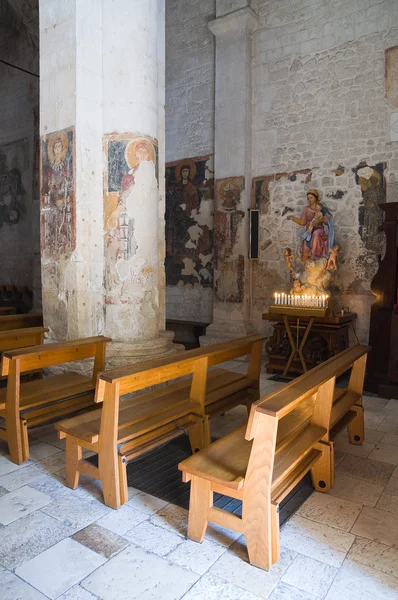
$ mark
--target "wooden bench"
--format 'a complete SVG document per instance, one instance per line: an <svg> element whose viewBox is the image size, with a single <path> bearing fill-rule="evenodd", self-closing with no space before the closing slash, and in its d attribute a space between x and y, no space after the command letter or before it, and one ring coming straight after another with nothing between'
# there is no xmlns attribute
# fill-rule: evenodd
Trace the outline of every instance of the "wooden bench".
<svg viewBox="0 0 398 600"><path fill-rule="evenodd" d="M32 327L30 328L16 329L5 331L0 331L0 356L4 351L13 349L44 344L44 335L49 329L42 327Z"/></svg>
<svg viewBox="0 0 398 600"><path fill-rule="evenodd" d="M12 306L0 306L0 316L12 314L15 314L16 312L16 308Z"/></svg>
<svg viewBox="0 0 398 600"><path fill-rule="evenodd" d="M145 362L126 368L100 373L97 384L96 401L103 403L102 409L57 423L61 438L66 437L67 484L74 489L78 486L79 473L85 473L101 480L105 503L116 509L127 500L126 464L130 460L184 433L188 433L193 453L211 442L209 419L213 416L244 402L248 407L259 397L259 382L263 336L256 335L185 352L185 353ZM250 355L246 374L235 373L222 369L208 370L209 367L248 354ZM120 396L147 388L153 385L167 382L191 374L190 378L172 383L166 386L120 402ZM82 459L82 447L97 452L99 456L99 469Z"/></svg>
<svg viewBox="0 0 398 600"><path fill-rule="evenodd" d="M358 345L336 356L252 405L248 425L239 428L181 463L178 468L183 472L183 482L191 481L188 537L201 543L209 521L234 530L246 536L250 564L268 570L279 558L279 504L310 470L315 489L326 493L334 482L334 463L332 433L334 428L348 425L355 444L359 442L356 436L363 437L363 412L359 390L363 378L366 355L370 348ZM242 501L242 518L213 506L213 495L214 491ZM335 378L346 371L352 367L349 384L346 390L335 389Z"/></svg>
<svg viewBox="0 0 398 600"><path fill-rule="evenodd" d="M29 459L28 429L89 407L95 406L92 393L95 389L97 374L105 368L105 345L111 339L100 336L79 340L34 346L17 350L6 350L2 355L1 375L8 377L7 388L0 389L0 415L5 421L5 428L0 430L0 439L7 440L11 459L17 465ZM39 369L94 357L92 376L87 376L71 371L60 374L47 376L41 379L21 383L21 375Z"/></svg>
<svg viewBox="0 0 398 600"><path fill-rule="evenodd" d="M15 329L22 329L28 327L43 327L43 315L40 313L25 313L27 314L22 314L0 315L0 331L7 331Z"/></svg>

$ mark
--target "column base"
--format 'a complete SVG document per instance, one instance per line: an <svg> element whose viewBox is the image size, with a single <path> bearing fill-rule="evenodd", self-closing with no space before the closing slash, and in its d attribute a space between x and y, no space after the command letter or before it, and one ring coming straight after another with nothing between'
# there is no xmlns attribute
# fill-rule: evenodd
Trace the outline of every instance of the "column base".
<svg viewBox="0 0 398 600"><path fill-rule="evenodd" d="M186 351L183 345L173 343L174 332L170 331L160 332L159 337L149 340L119 342L115 341L107 344L107 362L106 360L107 369L112 369L126 366L149 360L162 357Z"/></svg>
<svg viewBox="0 0 398 600"><path fill-rule="evenodd" d="M203 347L213 344L243 337L254 333L253 328L248 324L241 322L219 322L219 321L208 326L206 331L206 335L199 338L200 346Z"/></svg>

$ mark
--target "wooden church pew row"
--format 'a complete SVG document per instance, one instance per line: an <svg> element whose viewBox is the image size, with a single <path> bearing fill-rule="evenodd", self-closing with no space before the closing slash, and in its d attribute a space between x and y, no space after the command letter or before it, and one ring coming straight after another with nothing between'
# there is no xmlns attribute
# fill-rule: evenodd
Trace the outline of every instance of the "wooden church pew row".
<svg viewBox="0 0 398 600"><path fill-rule="evenodd" d="M7 331L15 329L20 329L28 327L43 327L43 315L40 313L27 313L24 314L0 315L0 331Z"/></svg>
<svg viewBox="0 0 398 600"><path fill-rule="evenodd" d="M5 428L0 430L0 439L7 440L11 459L17 465L29 459L28 429L74 413L82 409L94 407L93 393L96 385L97 374L104 369L106 343L112 340L101 336L72 341L40 345L3 352L0 376L7 376L7 387L0 390L0 415L5 421ZM93 373L89 377L73 371L55 375L50 375L31 381L21 382L21 375L43 368L81 360L94 357Z"/></svg>
<svg viewBox="0 0 398 600"><path fill-rule="evenodd" d="M16 308L12 306L0 306L0 316L14 314L16 313Z"/></svg>
<svg viewBox="0 0 398 600"><path fill-rule="evenodd" d="M357 345L338 355L252 405L247 427L241 427L181 463L179 467L183 474L183 482L191 481L188 537L199 542L203 540L208 523L212 522L245 534L250 563L267 571L279 558L279 504L303 477L310 470L315 489L326 493L333 484L334 478L333 444L330 440L331 424L344 421L345 416L355 407L361 408L361 396L366 355L370 347ZM242 501L242 518L212 506L214 491ZM339 390L336 399L335 386L336 377L353 367L347 392ZM354 411L357 422L353 430L363 436L361 422L363 411Z"/></svg>
<svg viewBox="0 0 398 600"><path fill-rule="evenodd" d="M188 433L193 453L211 442L209 418L242 402L248 406L258 397L263 336L256 335L188 351L184 353L144 362L130 367L101 373L97 379L96 402L102 402L102 409L57 423L61 438L66 437L67 484L74 489L78 486L79 473L86 473L102 481L105 504L118 509L127 499L126 465L128 461L184 433ZM240 374L222 369L208 370L212 366L246 355L250 356L246 374ZM119 397L192 374L189 378L172 382L168 385L125 400L120 401ZM99 467L95 467L90 463L82 459L82 448L98 453Z"/></svg>

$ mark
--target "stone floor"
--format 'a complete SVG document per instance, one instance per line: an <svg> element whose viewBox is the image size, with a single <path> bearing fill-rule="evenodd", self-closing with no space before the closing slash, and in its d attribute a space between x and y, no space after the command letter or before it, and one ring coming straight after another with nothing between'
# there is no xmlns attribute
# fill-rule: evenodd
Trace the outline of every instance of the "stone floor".
<svg viewBox="0 0 398 600"><path fill-rule="evenodd" d="M281 560L268 572L249 566L244 538L219 527L210 527L202 545L186 539L187 511L129 488L129 502L117 512L103 505L99 484L83 476L76 492L66 488L63 478L65 459L63 442L58 441L53 426L31 431L31 460L19 467L8 460L6 446L0 444L0 599L5 600L43 600L47 599L78 600L195 600L255 600L268 598L272 600L398 600L398 401L365 396L366 442L361 446L351 446L343 433L336 442L336 480L333 490L327 494L314 493L281 529ZM239 425L246 413L237 408L213 423L219 435ZM262 391L266 393L279 386L262 375ZM237 363L229 366L236 371L246 367Z"/></svg>

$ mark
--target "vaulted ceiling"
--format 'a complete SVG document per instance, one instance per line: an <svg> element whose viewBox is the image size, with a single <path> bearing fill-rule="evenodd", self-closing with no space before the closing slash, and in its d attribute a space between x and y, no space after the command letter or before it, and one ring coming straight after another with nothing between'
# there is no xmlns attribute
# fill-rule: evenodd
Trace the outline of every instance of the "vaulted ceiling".
<svg viewBox="0 0 398 600"><path fill-rule="evenodd" d="M2 40L5 43L9 37L19 31L24 27L31 40L34 47L38 49L39 45L39 11L38 0L0 0L0 28Z"/></svg>

